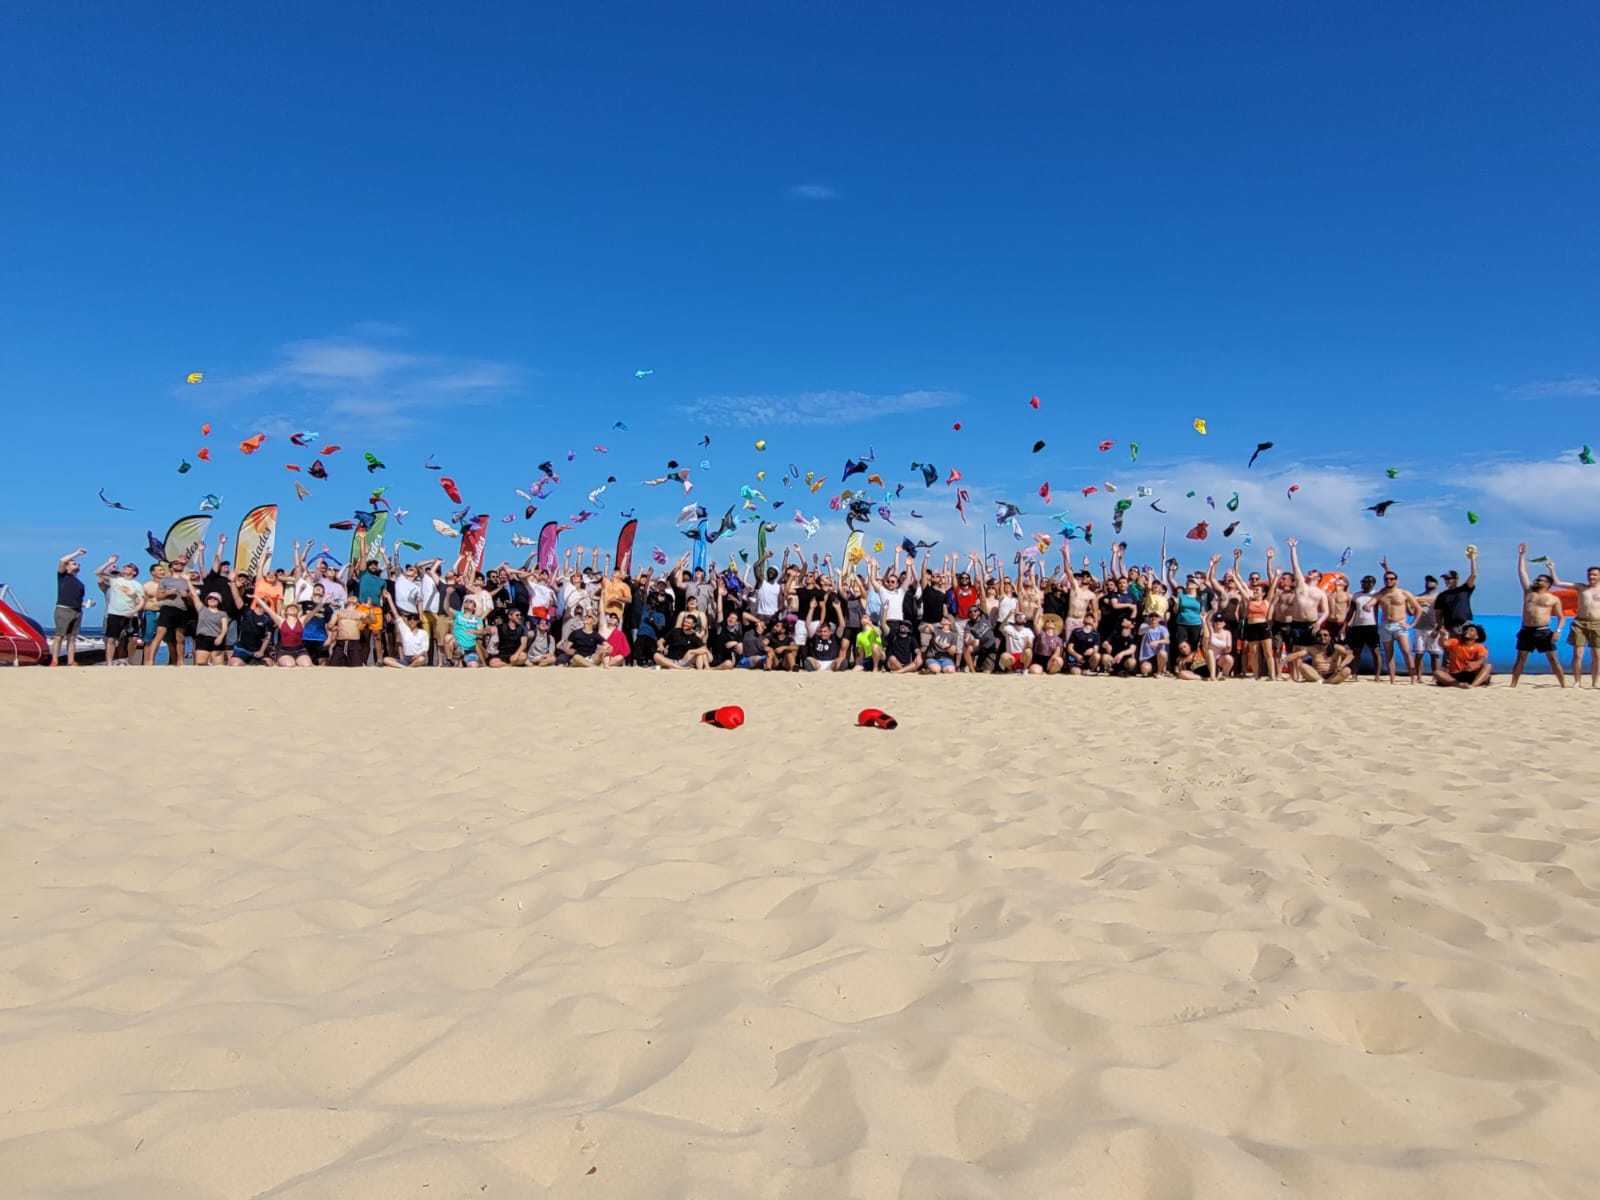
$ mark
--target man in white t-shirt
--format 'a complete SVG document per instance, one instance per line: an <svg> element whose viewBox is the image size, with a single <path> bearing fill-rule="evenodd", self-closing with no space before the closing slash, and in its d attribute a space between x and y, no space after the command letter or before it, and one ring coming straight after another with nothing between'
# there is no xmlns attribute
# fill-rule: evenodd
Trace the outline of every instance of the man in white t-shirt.
<svg viewBox="0 0 1600 1200"><path fill-rule="evenodd" d="M540 569L529 574L526 581L529 593L529 605L530 629L532 621L542 618L550 619L555 615L556 595L548 580L548 576Z"/></svg>
<svg viewBox="0 0 1600 1200"><path fill-rule="evenodd" d="M107 665L127 665L132 643L138 636L140 628L140 613L144 606L144 593L136 564L128 563L117 569L117 556L113 555L96 572L97 580L106 597L105 643Z"/></svg>
<svg viewBox="0 0 1600 1200"><path fill-rule="evenodd" d="M417 565L408 565L403 568L402 575L394 581L393 604L401 616L419 613L422 595L422 585Z"/></svg>
<svg viewBox="0 0 1600 1200"><path fill-rule="evenodd" d="M764 580L755 590L754 603L756 615L766 620L776 615L778 611L781 595L778 572L776 568L767 568Z"/></svg>
<svg viewBox="0 0 1600 1200"><path fill-rule="evenodd" d="M1031 664L1034 632L1021 613L1017 612L1000 628L1007 647L1003 662L1005 669L1026 672Z"/></svg>
<svg viewBox="0 0 1600 1200"><path fill-rule="evenodd" d="M1361 581L1361 590L1351 597L1349 615L1343 632L1345 643L1352 653L1350 665L1352 676L1359 676L1363 652L1370 650L1373 663L1374 681L1377 682L1382 670L1382 661L1377 613L1376 578L1368 574Z"/></svg>
<svg viewBox="0 0 1600 1200"><path fill-rule="evenodd" d="M903 579L892 569L886 576L878 577L875 561L869 559L869 577L880 602L880 623L885 629L903 620L906 594L911 584L909 571Z"/></svg>

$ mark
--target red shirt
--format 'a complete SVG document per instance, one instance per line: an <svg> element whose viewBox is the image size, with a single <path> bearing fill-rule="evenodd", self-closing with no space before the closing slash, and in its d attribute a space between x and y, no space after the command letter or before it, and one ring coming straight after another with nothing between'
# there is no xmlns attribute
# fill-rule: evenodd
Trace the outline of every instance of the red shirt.
<svg viewBox="0 0 1600 1200"><path fill-rule="evenodd" d="M954 590L956 613L958 619L966 620L979 597L978 589L969 586L964 588L959 587Z"/></svg>

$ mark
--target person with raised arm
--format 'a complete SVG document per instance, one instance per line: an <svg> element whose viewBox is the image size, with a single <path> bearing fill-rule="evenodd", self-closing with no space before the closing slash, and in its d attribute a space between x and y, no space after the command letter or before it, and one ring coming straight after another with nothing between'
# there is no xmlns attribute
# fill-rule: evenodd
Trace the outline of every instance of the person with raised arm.
<svg viewBox="0 0 1600 1200"><path fill-rule="evenodd" d="M1243 551L1235 548L1233 562L1228 577L1234 589L1243 599L1244 675L1258 679L1264 674L1274 683L1278 677L1278 664L1273 645L1272 608L1267 582L1257 576L1248 584L1239 576L1239 565Z"/></svg>
<svg viewBox="0 0 1600 1200"><path fill-rule="evenodd" d="M1600 565L1587 568L1585 584L1560 582L1557 569L1553 561L1546 561L1550 573L1557 581L1554 586L1574 590L1577 594L1576 612L1568 635L1572 646L1571 672L1575 687L1581 688L1581 668L1585 647L1589 653L1589 673L1592 691L1600 687Z"/></svg>
<svg viewBox="0 0 1600 1200"><path fill-rule="evenodd" d="M294 668L311 668L314 664L306 644L305 627L301 607L297 602L291 601L284 605L284 610L281 615L269 606L262 609L277 629L278 643L276 662L279 667Z"/></svg>
<svg viewBox="0 0 1600 1200"><path fill-rule="evenodd" d="M1410 646L1410 620L1420 612L1420 607L1412 594L1400 587L1397 573L1390 569L1386 556L1380 563L1383 573L1383 585L1376 595L1375 605L1378 619L1383 659L1391 685L1395 684L1395 657L1397 653L1404 662L1406 674L1414 684Z"/></svg>
<svg viewBox="0 0 1600 1200"><path fill-rule="evenodd" d="M118 556L113 554L95 571L97 582L106 598L105 636L106 666L129 665L132 646L139 634L144 603L144 590L138 578L138 566L131 562L118 567Z"/></svg>
<svg viewBox="0 0 1600 1200"><path fill-rule="evenodd" d="M86 590L80 576L81 568L80 559L88 553L87 548L79 548L58 559L57 590L49 666L59 667L64 644L67 666L76 667L76 642L81 626Z"/></svg>
<svg viewBox="0 0 1600 1200"><path fill-rule="evenodd" d="M1473 620L1471 600L1478 579L1477 556L1476 547L1469 546L1465 552L1469 565L1469 575L1463 583L1457 571L1451 570L1443 571L1442 580L1445 586L1433 601L1439 627L1446 636L1459 637L1463 628Z"/></svg>
<svg viewBox="0 0 1600 1200"><path fill-rule="evenodd" d="M1543 653L1561 687L1566 688L1566 678L1559 661L1556 644L1564 619L1560 600L1553 592L1554 578L1553 574L1541 574L1530 582L1527 566L1527 545L1519 542L1517 562L1519 580L1523 591L1522 623L1516 638L1516 654L1510 687L1517 688L1528 657L1532 653Z"/></svg>
<svg viewBox="0 0 1600 1200"><path fill-rule="evenodd" d="M1290 635L1297 646L1308 646L1316 644L1315 634L1326 624L1329 614L1328 594L1320 587L1321 573L1316 571L1303 572L1298 557L1298 538L1287 538L1293 577L1293 597L1290 613Z"/></svg>

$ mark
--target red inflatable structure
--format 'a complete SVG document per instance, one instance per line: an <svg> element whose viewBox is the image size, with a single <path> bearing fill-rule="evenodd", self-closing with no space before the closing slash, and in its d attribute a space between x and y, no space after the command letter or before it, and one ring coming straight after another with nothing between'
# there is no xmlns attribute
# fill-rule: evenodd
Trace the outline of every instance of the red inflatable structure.
<svg viewBox="0 0 1600 1200"><path fill-rule="evenodd" d="M35 665L47 663L50 657L48 641L42 631L15 608L5 602L6 589L0 586L0 665Z"/></svg>

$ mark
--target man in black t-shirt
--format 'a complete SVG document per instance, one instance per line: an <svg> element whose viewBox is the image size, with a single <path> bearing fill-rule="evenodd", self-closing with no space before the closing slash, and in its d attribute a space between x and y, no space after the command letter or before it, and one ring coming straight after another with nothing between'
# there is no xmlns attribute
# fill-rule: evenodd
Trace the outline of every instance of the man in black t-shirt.
<svg viewBox="0 0 1600 1200"><path fill-rule="evenodd" d="M565 665L577 667L604 667L609 651L609 645L596 631L596 619L592 611L584 615L582 627L571 631L557 649L566 656Z"/></svg>
<svg viewBox="0 0 1600 1200"><path fill-rule="evenodd" d="M1068 641L1067 666L1072 674L1101 669L1102 663L1102 636L1094 626L1081 625L1069 635Z"/></svg>
<svg viewBox="0 0 1600 1200"><path fill-rule="evenodd" d="M66 666L76 666L75 652L76 641L81 624L86 589L79 575L81 567L78 560L87 553L87 548L80 548L58 560L58 591L54 615L54 629L52 641L50 666L57 667L64 643L66 654Z"/></svg>
<svg viewBox="0 0 1600 1200"><path fill-rule="evenodd" d="M910 674L919 671L922 665L922 657L918 635L913 626L907 621L891 622L885 645L888 669L892 673Z"/></svg>
<svg viewBox="0 0 1600 1200"><path fill-rule="evenodd" d="M1446 586L1434 597L1433 606L1438 626L1450 637L1459 637L1462 628L1473 621L1471 598L1475 588L1477 577L1476 551L1470 547L1467 554L1469 565L1469 575L1465 583L1461 582L1458 572L1451 570L1443 573L1442 580Z"/></svg>
<svg viewBox="0 0 1600 1200"><path fill-rule="evenodd" d="M840 647L831 622L825 620L819 623L816 631L808 641L805 669L811 671L834 671L839 657Z"/></svg>
<svg viewBox="0 0 1600 1200"><path fill-rule="evenodd" d="M229 666L245 666L261 662L270 662L265 653L276 624L263 609L263 602L253 601L240 612L237 622L238 632L236 641L230 652Z"/></svg>
<svg viewBox="0 0 1600 1200"><path fill-rule="evenodd" d="M1124 616L1119 619L1118 627L1103 639L1100 661L1102 669L1112 674L1132 674L1136 669L1137 638L1132 616Z"/></svg>

